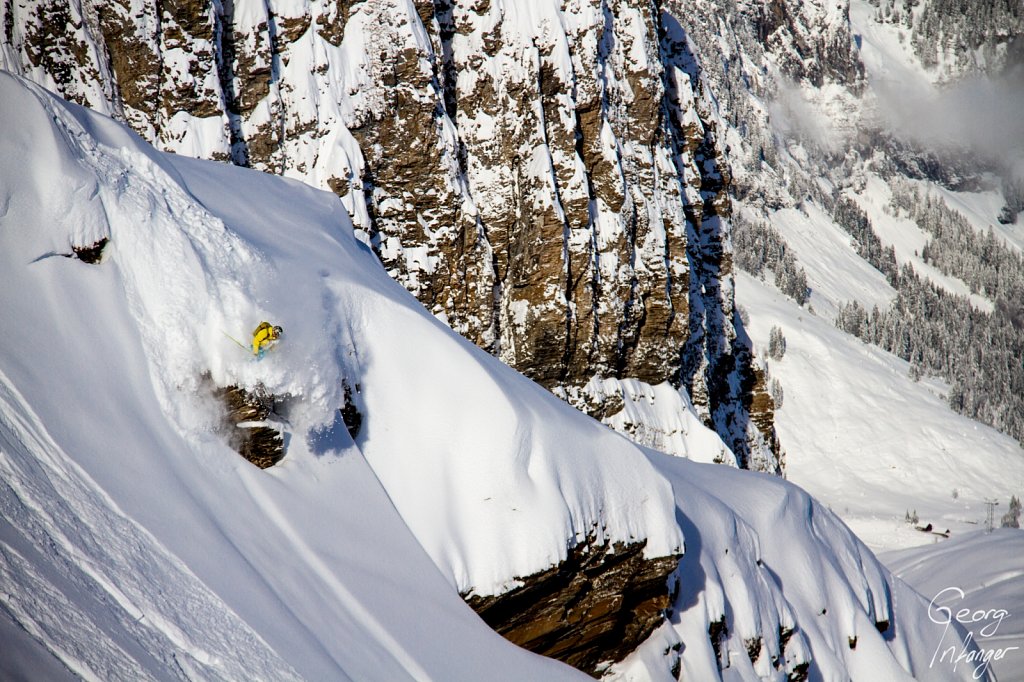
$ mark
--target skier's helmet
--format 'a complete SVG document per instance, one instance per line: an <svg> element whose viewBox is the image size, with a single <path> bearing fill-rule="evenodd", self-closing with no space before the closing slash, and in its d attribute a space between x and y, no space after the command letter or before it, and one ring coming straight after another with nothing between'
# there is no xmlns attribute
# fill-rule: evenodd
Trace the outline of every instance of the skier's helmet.
<svg viewBox="0 0 1024 682"><path fill-rule="evenodd" d="M274 325L273 330L275 337L281 337L283 334L283 328L280 326L275 326Z"/></svg>

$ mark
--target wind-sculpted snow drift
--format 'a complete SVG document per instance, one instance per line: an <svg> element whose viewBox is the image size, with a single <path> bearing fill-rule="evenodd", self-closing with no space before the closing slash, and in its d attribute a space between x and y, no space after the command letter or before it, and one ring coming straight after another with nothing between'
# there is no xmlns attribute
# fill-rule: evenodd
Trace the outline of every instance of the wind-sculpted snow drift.
<svg viewBox="0 0 1024 682"><path fill-rule="evenodd" d="M348 216L335 196L264 174L157 152L120 125L7 74L0 74L0 274L0 318L6 333L0 363L0 634L6 647L0 670L15 676L42 669L90 678L361 679L571 679L578 671L514 647L493 633L461 600L460 593L485 597L523 586L585 542L642 548L645 561L686 552L663 590L676 589L669 617L624 661L590 670L628 679L715 679L723 669L739 679L966 679L966 670L929 669L927 603L895 581L835 516L785 481L647 452L578 412L447 329L387 275L374 255L354 238ZM287 395L284 461L263 472L230 450L218 426L218 405L203 389L208 380ZM263 318L284 326L286 336L276 351L258 363L224 336L244 334ZM354 442L338 415L349 385L364 421ZM97 265L60 256L105 239L109 240ZM686 445L697 450L718 441L704 434Z"/></svg>

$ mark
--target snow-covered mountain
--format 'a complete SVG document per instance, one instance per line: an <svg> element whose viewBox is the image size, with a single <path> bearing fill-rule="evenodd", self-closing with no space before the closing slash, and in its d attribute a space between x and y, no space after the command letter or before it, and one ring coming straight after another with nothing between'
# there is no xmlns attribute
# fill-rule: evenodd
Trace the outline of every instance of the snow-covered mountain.
<svg viewBox="0 0 1024 682"><path fill-rule="evenodd" d="M718 458L759 470L781 470L768 393L745 336L735 325L728 238L729 176L719 139L714 93L703 87L683 31L648 1L474 3L391 0L358 2L98 3L85 0L0 4L0 23L7 27L0 66L45 85L68 99L122 119L160 149L202 158L225 159L335 191L390 273L452 328L594 416L623 419L623 405L667 382L687 395L661 389L661 413L678 416L690 402L729 446ZM634 422L632 434L661 449L673 447L680 420Z"/></svg>
<svg viewBox="0 0 1024 682"><path fill-rule="evenodd" d="M691 3L686 23L731 131L725 133L738 201L732 237L737 265L748 272L737 280L737 300L748 331L765 361L788 475L837 512L873 550L920 546L909 579L930 598L947 586L966 590L975 609L1014 609L1024 591L1009 535L981 536L991 501L1002 510L1024 487L1021 386L1024 345L1019 306L1024 297L1024 229L1018 217L1024 155L1020 46L1024 17L1019 3L853 2L824 19L805 20L814 3L774 3L765 15L742 3ZM1000 679L1019 679L1024 661L1011 636L1001 643L985 642ZM816 34L835 35L849 33L861 69L852 69L814 49ZM976 566L1004 567L996 580ZM948 535L955 547L942 549ZM974 639L986 639L974 626Z"/></svg>
<svg viewBox="0 0 1024 682"><path fill-rule="evenodd" d="M581 410L653 450L787 475L836 513L876 552L959 538L952 550L918 549L913 584L929 592L927 561L976 553L1004 566L1010 541L964 537L985 525L986 502L1024 494L1024 244L1023 11L1018 1L772 0L460 2L398 0L192 3L13 0L0 4L0 67L126 123L156 148L281 174L336 193L345 209L322 204L311 224L355 225L354 235L437 319ZM161 321L149 334L147 357L166 357L156 375L163 415L250 455L262 447L264 465L289 452L269 475L293 465L297 438L263 421L271 407L295 422L311 394L325 412L305 424L337 446L351 433L431 562L500 632L539 630L542 640L586 640L609 624L598 618L571 637L559 630L557 611L578 596L579 581L559 592L544 569L559 560L583 569L609 549L626 573L611 571L585 612L629 584L642 608L631 633L643 639L670 595L648 591L667 573L678 527L664 509L695 509L708 491L687 491L703 469L674 473L652 458L661 512L621 513L619 530L591 533L607 490L568 493L530 516L543 541L493 547L490 532L450 529L449 519L486 518L487 506L400 507L418 485L403 461L373 458L362 439L372 432L362 348L352 341L349 310L335 324L343 347L332 368L271 379L227 367L219 354L245 336L277 294L241 292L270 289L256 264L281 260L277 231L306 214L294 199L243 210L237 198L251 186L148 151L184 190L232 228L279 216L253 239L256 253L226 241L218 249L253 263L242 270L217 258L198 267L211 280L196 304L217 310L194 339L173 344L158 337L194 316L160 293L131 303ZM448 397L480 432L458 441L469 450L503 432L490 415L534 423L505 403L534 405L532 397L467 403L460 386L490 381L431 361L390 381L453 387L447 398L412 391L401 399L419 434L451 421ZM513 429L506 442L554 441L574 455L548 472L590 467L560 416L557 424ZM105 210L83 209L85 217L44 252L71 253L107 237ZM173 398L181 388L232 403L239 426L224 430ZM806 526L764 527L761 507L742 517L762 540L791 542ZM690 650L692 619L659 645L671 651L681 637L683 668L711 660ZM538 589L561 595L522 618L545 627L496 621L516 603L544 603ZM649 652L614 670L658 677L665 660ZM1020 589L1010 577L989 595L980 584L970 597L981 608ZM428 457L415 471L446 491L452 481ZM634 541L649 537L648 522L663 526L660 551ZM992 662L1001 679L1024 667L1024 658ZM317 281L306 288L327 310L335 300ZM104 166L114 175L138 171L131 160ZM737 499L726 486L717 496L736 514ZM560 652L585 669L592 653ZM45 195L38 202L61 207L78 200ZM632 488L611 494L623 504L636 504ZM460 538L419 537L440 527ZM507 592L529 570L536 581ZM824 665L846 676L848 659ZM565 409L545 396L543 413ZM715 491L731 474L701 483ZM618 481L614 466L597 479Z"/></svg>
<svg viewBox="0 0 1024 682"><path fill-rule="evenodd" d="M0 591L5 674L14 678L555 679L575 677L574 669L518 649L493 633L462 600L512 594L505 611L521 606L523 590L547 589L543 574L556 566L581 605L591 593L608 598L535 629L597 623L592 642L610 627L620 643L644 610L628 597L629 578L670 560L669 570L638 593L669 608L642 645L618 663L584 655L597 671L627 679L707 679L724 675L746 679L968 679L964 668L929 667L929 641L942 633L928 618L927 602L891 576L836 516L795 486L773 477L646 451L586 417L449 330L388 277L373 253L360 243L334 196L267 174L157 152L120 125L7 74L0 75L0 117L4 122L0 241L3 321L8 333L0 359L0 461L3 473ZM285 457L277 466L261 471L234 452L212 384L278 395L279 415L263 425L283 433ZM225 334L241 335L261 317L283 325L286 335L275 351L257 363ZM354 440L338 409L348 404L362 415ZM588 579L577 583L573 559L582 556ZM626 571L626 587L602 582ZM86 248L102 244L98 260Z"/></svg>
<svg viewBox="0 0 1024 682"><path fill-rule="evenodd" d="M786 267L767 265L777 284L803 303L832 320L851 301L887 307L895 298L864 253L843 254L854 267L832 272L834 250L818 253L818 245L851 240L834 207L841 196L865 208L888 202L892 177L934 178L950 187L988 189L967 205L984 208L972 223L1018 244L1023 240L993 218L1012 221L1024 198L1016 140L1022 19L1017 3L992 0L963 7L950 0L821 2L811 0L662 2L482 3L440 2L95 3L86 0L3 3L2 65L77 101L120 118L161 149L233 162L289 176L336 192L391 274L450 326L577 406L644 444L681 454L689 404L726 444L715 459L780 472L783 452L806 448L777 442L773 408L785 391L781 377L768 378L735 315L733 269L787 248ZM928 329L906 349L891 341L886 348L911 361L927 343L933 356L914 372L936 371L953 386L955 407L1021 438L1023 408L1011 381L969 380L998 372L1006 358L973 362L976 353L938 347ZM956 294L979 288L953 267L935 268L914 255L928 241L925 233L891 229L874 217L883 242L905 247L896 257ZM733 212L748 218L736 224L804 225L803 236L788 230L772 248L730 225ZM1001 346L1019 351L1020 333L1002 331Z"/></svg>
<svg viewBox="0 0 1024 682"><path fill-rule="evenodd" d="M1019 38L1024 32L1024 18L1016 3L974 3L962 12L946 2L894 3L853 1L833 7L801 2L775 3L763 12L742 3L691 3L681 8L710 89L719 96L737 200L732 238L737 265L748 272L737 281L737 300L768 373L788 475L832 506L874 547L890 549L932 540L903 520L917 510L921 525L961 533L984 523L986 497L1007 502L1024 487L1020 392L1024 338L1018 307L1024 293L1024 227L1013 216L1024 151L1024 130L1016 113L1021 103ZM929 61L934 39L944 46L946 58ZM769 354L773 329L782 343L774 358ZM984 31L974 22L979 12L987 17ZM1001 430L1005 435L965 417L973 417ZM836 44L849 44L850 52L836 52Z"/></svg>

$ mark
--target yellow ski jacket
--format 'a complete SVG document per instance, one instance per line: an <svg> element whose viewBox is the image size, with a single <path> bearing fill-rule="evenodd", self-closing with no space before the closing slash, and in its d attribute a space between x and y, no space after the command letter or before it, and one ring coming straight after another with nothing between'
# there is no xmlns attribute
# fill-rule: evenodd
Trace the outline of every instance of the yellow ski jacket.
<svg viewBox="0 0 1024 682"><path fill-rule="evenodd" d="M276 327L271 326L269 322L264 321L253 331L252 348L254 355L259 355L261 351L269 347L273 342L279 338Z"/></svg>

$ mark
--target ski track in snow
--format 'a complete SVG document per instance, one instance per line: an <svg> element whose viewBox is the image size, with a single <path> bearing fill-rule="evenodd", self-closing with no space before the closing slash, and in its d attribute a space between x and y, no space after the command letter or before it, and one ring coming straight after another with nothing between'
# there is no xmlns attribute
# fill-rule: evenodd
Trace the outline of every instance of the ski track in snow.
<svg viewBox="0 0 1024 682"><path fill-rule="evenodd" d="M146 680L153 679L121 646L98 635L101 630L92 616L59 590L30 562L6 544L17 532L5 517L3 528L4 544L0 546L0 584L6 587L0 598L3 609L26 633L44 645L73 675L85 680L126 679ZM4 485L3 493L7 495L11 488ZM15 587L18 592L7 592Z"/></svg>
<svg viewBox="0 0 1024 682"><path fill-rule="evenodd" d="M140 526L119 512L115 503L57 446L7 378L0 373L0 512L3 522L0 550L0 587L4 608L26 631L41 640L75 675L95 680L164 678L170 670L180 679L247 679L257 670L271 679L296 680L301 678L195 576ZM167 659L156 661L147 652L163 652ZM48 556L32 556L45 549Z"/></svg>

